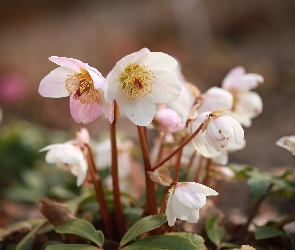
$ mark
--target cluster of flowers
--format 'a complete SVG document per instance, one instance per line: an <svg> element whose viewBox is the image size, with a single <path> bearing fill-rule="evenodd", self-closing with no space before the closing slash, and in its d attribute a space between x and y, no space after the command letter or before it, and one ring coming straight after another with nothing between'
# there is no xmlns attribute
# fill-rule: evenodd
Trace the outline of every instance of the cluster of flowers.
<svg viewBox="0 0 295 250"><path fill-rule="evenodd" d="M154 166L149 173L152 180L157 183L169 187L166 202L166 213L170 227L174 224L177 218L193 223L197 222L199 218L199 209L205 205L207 196L218 195L216 191L202 184L194 182L179 182L177 177L171 178L170 171L177 163L171 161L161 164L161 160L193 134L197 130L194 137L187 141L187 145L182 151L181 161L189 160L187 156L194 156L209 159L218 165L226 165L228 160L228 152L241 149L245 146L244 131L241 125L249 128L252 119L262 112L262 101L258 94L251 90L263 82L263 77L257 74L246 74L243 67L236 67L230 71L222 82L221 87L213 87L203 93L195 86L185 80L175 59L169 55L159 52L151 52L145 48L139 51L126 56L117 62L115 66L105 79L97 69L76 59L52 56L48 59L60 66L45 77L40 83L39 92L42 96L55 98L70 96L70 112L76 122L88 123L93 121L103 113L111 124L116 118L114 114L117 105L121 110L134 124L158 130L160 135L156 140L150 155ZM85 180L88 171L85 144L89 144L89 136L87 130L81 130L77 135L77 140L45 147L41 151L48 150L45 161L56 164L71 171L77 178L77 185L82 185ZM141 190L140 169L131 154L132 142L116 143L119 150L119 166L120 186L122 190L137 197L141 194L133 192ZM98 145L97 153L97 166L101 169L111 165L110 160L110 142ZM111 180L105 185L110 186Z"/></svg>

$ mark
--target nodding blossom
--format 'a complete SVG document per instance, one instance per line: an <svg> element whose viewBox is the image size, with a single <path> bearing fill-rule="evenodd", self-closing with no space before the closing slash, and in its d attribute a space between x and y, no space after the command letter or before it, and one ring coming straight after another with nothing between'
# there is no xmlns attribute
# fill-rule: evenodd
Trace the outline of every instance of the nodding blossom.
<svg viewBox="0 0 295 250"><path fill-rule="evenodd" d="M244 131L242 127L236 120L231 117L223 114L227 111L220 110L211 113L207 112L200 114L192 124L193 131L196 130L203 122L202 130L195 137L192 141L197 151L204 156L209 158L216 157L221 151L221 149L226 147L231 141L238 144L244 144Z"/></svg>
<svg viewBox="0 0 295 250"><path fill-rule="evenodd" d="M81 186L86 178L88 167L86 160L82 151L80 147L73 145L72 142L67 142L62 144L55 144L49 145L41 149L40 152L44 151L48 151L45 157L45 161L50 164L55 164L59 167L67 171L70 171L73 175L77 176L77 186Z"/></svg>
<svg viewBox="0 0 295 250"><path fill-rule="evenodd" d="M70 111L72 116L76 122L85 124L93 121L100 116L103 111L104 115L112 122L112 117L111 105L106 103L104 100L104 95L105 79L98 70L76 59L63 57L52 56L48 59L60 66L52 71L40 81L39 92L40 94L45 97L57 98L70 96Z"/></svg>
<svg viewBox="0 0 295 250"><path fill-rule="evenodd" d="M115 100L125 115L135 124L141 126L146 126L151 123L155 112L155 103L168 103L177 99L181 91L181 85L176 75L172 70L177 66L177 62L173 57L161 52L151 52L146 48L139 51L126 56L116 63L115 67L112 70L107 77L106 81L105 98L107 102L111 102Z"/></svg>
<svg viewBox="0 0 295 250"><path fill-rule="evenodd" d="M177 218L183 220L185 220L191 223L196 223L199 219L199 211L206 203L206 196L214 196L218 195L218 192L204 185L198 183L192 182L180 182L170 188L168 195L168 199L165 213L167 217L168 223L169 226L173 226Z"/></svg>
<svg viewBox="0 0 295 250"><path fill-rule="evenodd" d="M171 132L171 133L179 131L184 127L181 121L181 118L177 112L171 109L165 108L166 109L161 109L157 111L154 117L153 121L153 125L158 129L161 131L166 132Z"/></svg>
<svg viewBox="0 0 295 250"><path fill-rule="evenodd" d="M294 135L292 136L285 136L276 141L276 145L286 149L291 152L292 156L295 156L295 137Z"/></svg>
<svg viewBox="0 0 295 250"><path fill-rule="evenodd" d="M231 92L234 97L233 107L229 115L236 119L240 124L247 127L251 126L251 120L261 113L263 105L260 96L255 92L249 90L256 88L261 82L262 84L264 80L262 76L258 74L250 73L246 74L243 66L234 68L227 74L222 83L222 88L226 89L227 91Z"/></svg>

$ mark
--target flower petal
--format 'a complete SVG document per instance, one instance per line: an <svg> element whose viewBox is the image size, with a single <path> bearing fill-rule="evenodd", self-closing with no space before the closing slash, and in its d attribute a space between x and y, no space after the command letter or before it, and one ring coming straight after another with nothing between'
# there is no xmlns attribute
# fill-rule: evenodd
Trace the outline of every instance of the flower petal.
<svg viewBox="0 0 295 250"><path fill-rule="evenodd" d="M187 219L191 214L191 209L187 206L181 203L176 196L174 191L174 193L171 196L171 210L174 215L175 216L180 219L183 220L187 220Z"/></svg>
<svg viewBox="0 0 295 250"><path fill-rule="evenodd" d="M160 75L156 74L155 75L156 78L154 80L155 82L153 86L152 91L148 96L154 103L168 103L177 100L177 99L180 95L182 88L182 86L174 72L167 72L165 73Z"/></svg>
<svg viewBox="0 0 295 250"><path fill-rule="evenodd" d="M227 89L239 89L238 84L242 78L245 73L245 69L243 67L239 66L238 66L229 71L222 82L222 88Z"/></svg>
<svg viewBox="0 0 295 250"><path fill-rule="evenodd" d="M177 218L176 217L173 213L172 211L171 196L174 194L170 195L167 202L166 209L165 213L167 217L168 223L169 226L173 226L174 225Z"/></svg>
<svg viewBox="0 0 295 250"><path fill-rule="evenodd" d="M89 104L84 104L82 103L78 100L74 100L72 95L70 98L70 111L73 118L77 123L82 123L86 124L91 122L98 118L101 114L102 113L102 109L100 105L97 102Z"/></svg>
<svg viewBox="0 0 295 250"><path fill-rule="evenodd" d="M100 72L96 69L92 67L88 66L85 68L91 77L94 83L94 87L96 88L104 91L105 85L105 79Z"/></svg>
<svg viewBox="0 0 295 250"><path fill-rule="evenodd" d="M177 62L174 58L167 54L160 52L150 52L148 56L144 59L140 63L148 67L150 70L155 71L169 71L177 67Z"/></svg>
<svg viewBox="0 0 295 250"><path fill-rule="evenodd" d="M71 164L79 164L81 160L85 159L84 158L83 153L78 149L74 146L70 144L62 144L64 145L56 149L56 156L58 160L64 163Z"/></svg>
<svg viewBox="0 0 295 250"><path fill-rule="evenodd" d="M261 75L253 73L248 73L247 75L246 73L239 84L239 90L242 91L247 91L256 88L259 84L264 82L264 78Z"/></svg>
<svg viewBox="0 0 295 250"><path fill-rule="evenodd" d="M81 186L85 180L85 179L87 175L87 173L88 167L86 162L84 158L80 163L78 168L77 179L77 183L76 181L77 186Z"/></svg>
<svg viewBox="0 0 295 250"><path fill-rule="evenodd" d="M181 203L189 208L195 209L199 209L203 207L206 203L206 198L205 191L199 186L192 182L191 183L187 182L188 183L181 183L176 186L175 192L174 192L177 198Z"/></svg>
<svg viewBox="0 0 295 250"><path fill-rule="evenodd" d="M198 183L193 183L195 187L201 188L204 192L206 196L214 196L219 195L217 194L219 193L214 190L202 184Z"/></svg>
<svg viewBox="0 0 295 250"><path fill-rule="evenodd" d="M65 86L66 81L69 76L75 74L76 72L72 69L68 67L58 67L52 71L46 76L42 79L39 86L39 91L38 89L39 94L45 97L57 98L69 96L69 94Z"/></svg>
<svg viewBox="0 0 295 250"><path fill-rule="evenodd" d="M199 218L199 209L191 209L191 212L187 219L187 221L191 223L195 223L198 222Z"/></svg>
<svg viewBox="0 0 295 250"><path fill-rule="evenodd" d="M118 61L116 65L120 67L122 71L123 70L128 66L128 65L136 63L141 64L144 59L149 56L151 52L146 48L144 48L136 52L130 54L124 57L119 61Z"/></svg>
<svg viewBox="0 0 295 250"><path fill-rule="evenodd" d="M48 59L53 62L60 66L68 67L72 68L75 72L79 72L82 70L80 69L84 69L89 65L81 61L76 59L64 57L52 56L48 58Z"/></svg>
<svg viewBox="0 0 295 250"><path fill-rule="evenodd" d="M127 117L135 124L139 126L145 126L149 125L152 121L153 117L155 113L155 103L151 102L149 98L139 98L138 100L134 101L130 100L126 100L124 96L120 95L118 99L117 97L117 102L119 106Z"/></svg>
<svg viewBox="0 0 295 250"><path fill-rule="evenodd" d="M106 102L111 102L115 99L119 92L120 88L120 82L119 77L120 75L123 71L124 70L119 67L121 66L116 65L108 75L106 79L105 92L105 98Z"/></svg>

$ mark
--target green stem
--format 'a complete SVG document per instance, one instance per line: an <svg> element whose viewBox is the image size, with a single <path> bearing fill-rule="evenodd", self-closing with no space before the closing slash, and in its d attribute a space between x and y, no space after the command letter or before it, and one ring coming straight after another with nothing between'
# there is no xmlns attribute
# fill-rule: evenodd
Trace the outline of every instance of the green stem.
<svg viewBox="0 0 295 250"><path fill-rule="evenodd" d="M111 220L106 201L104 195L102 184L97 169L95 165L92 149L90 145L88 144L84 144L87 148L88 153L87 156L87 160L90 172L94 186L96 194L97 199L100 206L100 210L102 218L106 232L107 238L112 239L110 240L114 239L113 234L113 232L111 224Z"/></svg>
<svg viewBox="0 0 295 250"><path fill-rule="evenodd" d="M122 207L120 193L119 181L118 166L118 157L116 139L116 125L117 111L118 111L116 102L114 102L114 119L113 123L110 124L110 136L111 144L112 162L111 173L112 177L113 193L114 204L116 217L117 225L117 229L118 227L120 238L121 236L122 238L126 231L125 226L125 222Z"/></svg>
<svg viewBox="0 0 295 250"><path fill-rule="evenodd" d="M177 148L169 155L165 158L159 163L154 166L151 171L154 171L160 167L169 160L175 155L182 150L182 148L188 144L201 130L202 129L203 123L202 123L196 131L188 137L185 141L180 144L178 148Z"/></svg>

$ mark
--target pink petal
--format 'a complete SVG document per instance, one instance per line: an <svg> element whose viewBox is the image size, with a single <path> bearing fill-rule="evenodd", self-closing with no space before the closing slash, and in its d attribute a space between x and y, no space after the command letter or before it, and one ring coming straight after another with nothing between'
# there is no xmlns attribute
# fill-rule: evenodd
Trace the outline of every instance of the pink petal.
<svg viewBox="0 0 295 250"><path fill-rule="evenodd" d="M227 74L222 82L222 88L227 89L231 89L231 88L235 89L238 88L239 83L241 79L245 73L245 69L243 67L239 66L240 67L236 67L229 71L229 73Z"/></svg>
<svg viewBox="0 0 295 250"><path fill-rule="evenodd" d="M40 95L44 97L59 98L68 96L69 94L66 88L65 87L65 83L68 77L68 75L72 75L76 73L73 69L66 67L59 67L51 72L41 80L38 91Z"/></svg>
<svg viewBox="0 0 295 250"><path fill-rule="evenodd" d="M86 69L91 77L94 83L94 87L98 89L104 90L105 84L105 79L100 72L96 69L92 67L88 66L87 65Z"/></svg>
<svg viewBox="0 0 295 250"><path fill-rule="evenodd" d="M48 59L53 62L60 66L69 67L73 69L77 72L81 72L80 71L88 66L88 64L84 63L81 61L76 59L64 57L52 56L48 58Z"/></svg>
<svg viewBox="0 0 295 250"><path fill-rule="evenodd" d="M79 100L74 100L72 96L70 98L70 108L71 114L74 120L78 123L82 123L86 124L91 122L98 118L101 115L102 111L101 107L98 103L86 104L81 103Z"/></svg>

